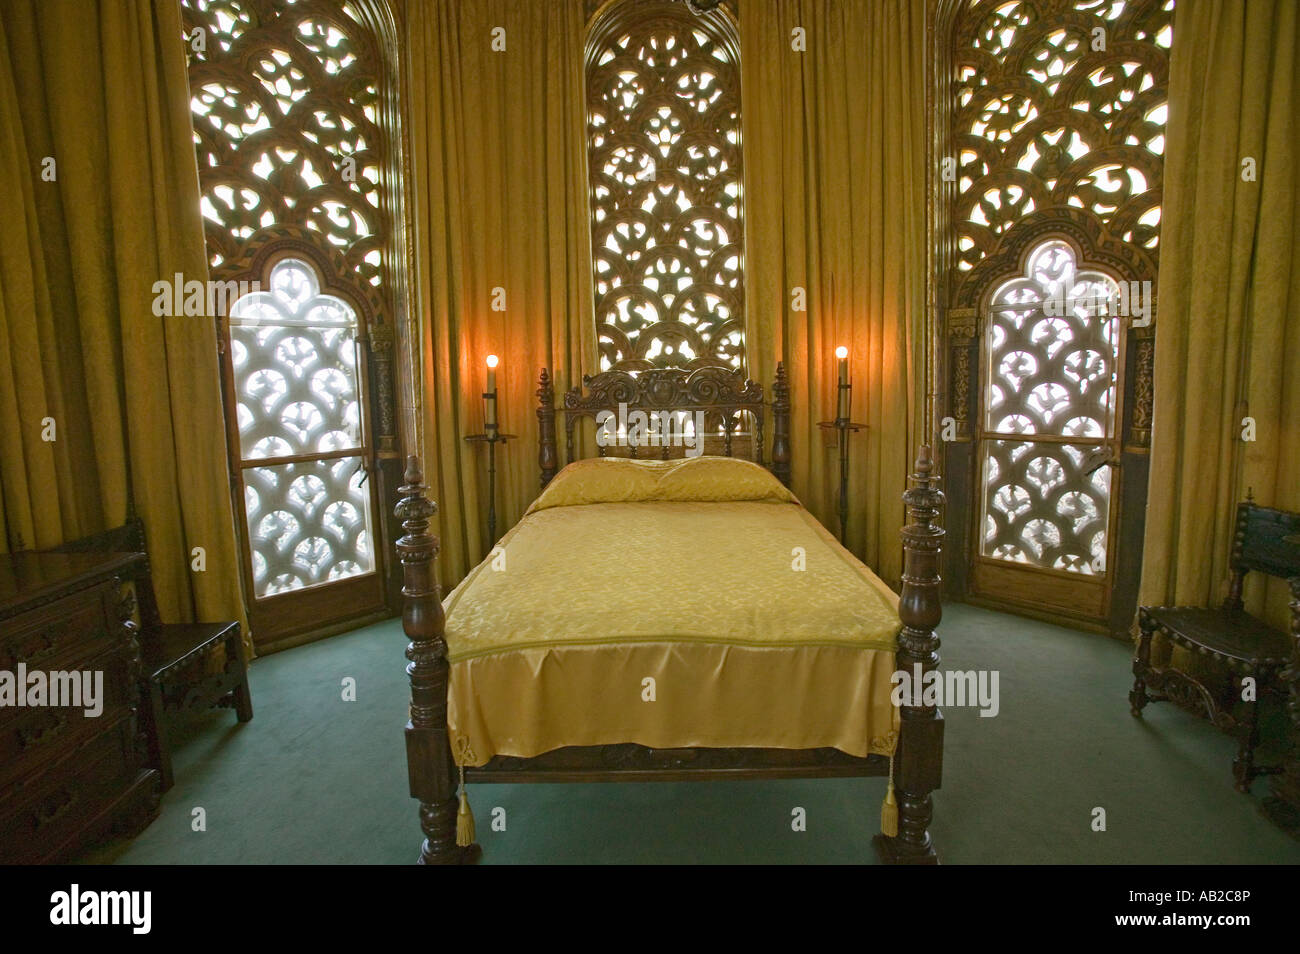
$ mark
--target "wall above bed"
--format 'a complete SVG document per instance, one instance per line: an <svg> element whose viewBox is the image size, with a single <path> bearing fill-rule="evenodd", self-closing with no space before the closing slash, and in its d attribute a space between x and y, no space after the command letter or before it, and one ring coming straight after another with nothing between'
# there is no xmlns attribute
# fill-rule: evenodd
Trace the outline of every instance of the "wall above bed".
<svg viewBox="0 0 1300 954"><path fill-rule="evenodd" d="M836 345L849 347L854 376L853 418L870 426L853 445L848 545L888 581L897 583L902 561L896 534L909 452L923 428L924 98L924 0L739 2L708 14L731 25L739 42L739 88L708 93L739 103L743 149L742 196L699 194L692 201L731 222L743 222L743 283L717 296L741 320L746 374L770 385L778 359L787 363L795 412L791 427L793 490L824 524L836 524L838 453L824 442L816 422L835 415ZM510 527L535 495L536 375L548 366L559 394L601 368L596 312L612 291L593 280L592 239L600 220L600 182L589 166L592 127L587 105L589 31L615 8L572 1L541 4L460 3L432 15L421 4L405 4L406 120L413 196L418 307L422 319L420 425L426 476L440 505L444 582L458 580L486 552L485 458L465 446L464 436L483 431L484 357L498 354L500 428L521 438L498 457L500 522ZM675 121L668 123L655 174L660 188L689 185L725 152L692 154ZM620 40L662 12L658 4L633 3L619 12ZM727 273L706 271L703 289L669 307L709 309L707 280L726 290ZM668 232L654 246L600 247L601 262L641 254L673 239ZM649 175L631 155L613 158L609 175ZM628 328L652 305L646 296L632 296ZM491 48L494 27L504 27L504 50ZM688 231L674 255L693 254ZM791 43L797 27L807 42Z"/></svg>

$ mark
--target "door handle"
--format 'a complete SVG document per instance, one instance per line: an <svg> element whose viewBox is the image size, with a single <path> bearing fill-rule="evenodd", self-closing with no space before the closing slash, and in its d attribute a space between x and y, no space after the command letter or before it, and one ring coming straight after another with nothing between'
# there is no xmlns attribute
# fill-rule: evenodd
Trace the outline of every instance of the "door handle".
<svg viewBox="0 0 1300 954"><path fill-rule="evenodd" d="M1116 448L1109 444L1103 444L1093 448L1084 459L1082 467L1085 476L1090 476L1104 466L1116 467L1120 464L1121 460Z"/></svg>

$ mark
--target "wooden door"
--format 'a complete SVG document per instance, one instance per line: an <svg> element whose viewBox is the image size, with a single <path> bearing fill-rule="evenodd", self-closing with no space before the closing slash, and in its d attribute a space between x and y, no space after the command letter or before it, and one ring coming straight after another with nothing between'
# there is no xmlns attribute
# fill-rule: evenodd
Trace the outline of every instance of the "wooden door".
<svg viewBox="0 0 1300 954"><path fill-rule="evenodd" d="M357 309L343 297L322 291L322 276L309 256L289 251L268 265L262 287L237 299L225 327L224 375L228 442L243 547L245 587L250 600L250 627L259 646L379 611L384 607L384 549L378 538L379 516L366 375L365 328Z"/></svg>
<svg viewBox="0 0 1300 954"><path fill-rule="evenodd" d="M1023 275L999 285L987 298L980 325L980 403L975 434L977 506L973 508L971 589L974 594L1050 613L1099 623L1108 616L1116 564L1115 553L1118 540L1121 394L1124 322L1118 283L1106 273L1080 268L1074 248L1062 239L1048 239L1029 251Z"/></svg>

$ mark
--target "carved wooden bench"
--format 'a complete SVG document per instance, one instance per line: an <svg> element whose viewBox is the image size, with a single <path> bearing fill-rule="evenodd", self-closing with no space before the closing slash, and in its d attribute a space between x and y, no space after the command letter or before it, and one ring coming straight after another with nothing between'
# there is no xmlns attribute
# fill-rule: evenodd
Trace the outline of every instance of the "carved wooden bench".
<svg viewBox="0 0 1300 954"><path fill-rule="evenodd" d="M1233 575L1229 594L1221 608L1175 606L1139 608L1140 635L1133 662L1134 684L1129 696L1132 714L1138 718L1148 701L1173 701L1193 711L1201 710L1217 726L1238 736L1238 751L1232 766L1237 790L1247 794L1255 777L1280 772L1280 768L1255 766L1254 757L1259 740L1259 703L1262 692L1282 693L1281 674L1292 658L1295 638L1260 621L1243 609L1242 590L1245 573L1256 570L1282 578L1300 577L1300 514L1262 507L1248 501L1238 505L1231 564ZM1219 661L1230 672L1241 708L1239 716L1201 680L1179 669L1151 665L1151 642L1157 632L1175 646ZM1253 680L1253 692L1245 692L1249 680Z"/></svg>

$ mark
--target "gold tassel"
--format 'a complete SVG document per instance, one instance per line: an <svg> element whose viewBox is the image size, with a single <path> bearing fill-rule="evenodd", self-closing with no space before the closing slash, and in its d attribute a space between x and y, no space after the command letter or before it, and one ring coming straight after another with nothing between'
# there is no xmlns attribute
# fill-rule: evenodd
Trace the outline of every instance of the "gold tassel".
<svg viewBox="0 0 1300 954"><path fill-rule="evenodd" d="M457 814L456 839L456 844L461 847L466 847L474 843L476 835L474 818L469 804L465 787L464 774L464 767L460 765L460 785L459 806Z"/></svg>
<svg viewBox="0 0 1300 954"><path fill-rule="evenodd" d="M893 778L894 760L891 754L889 776L886 794L881 810L881 832L888 837L896 837L898 833L898 806L895 798Z"/></svg>

